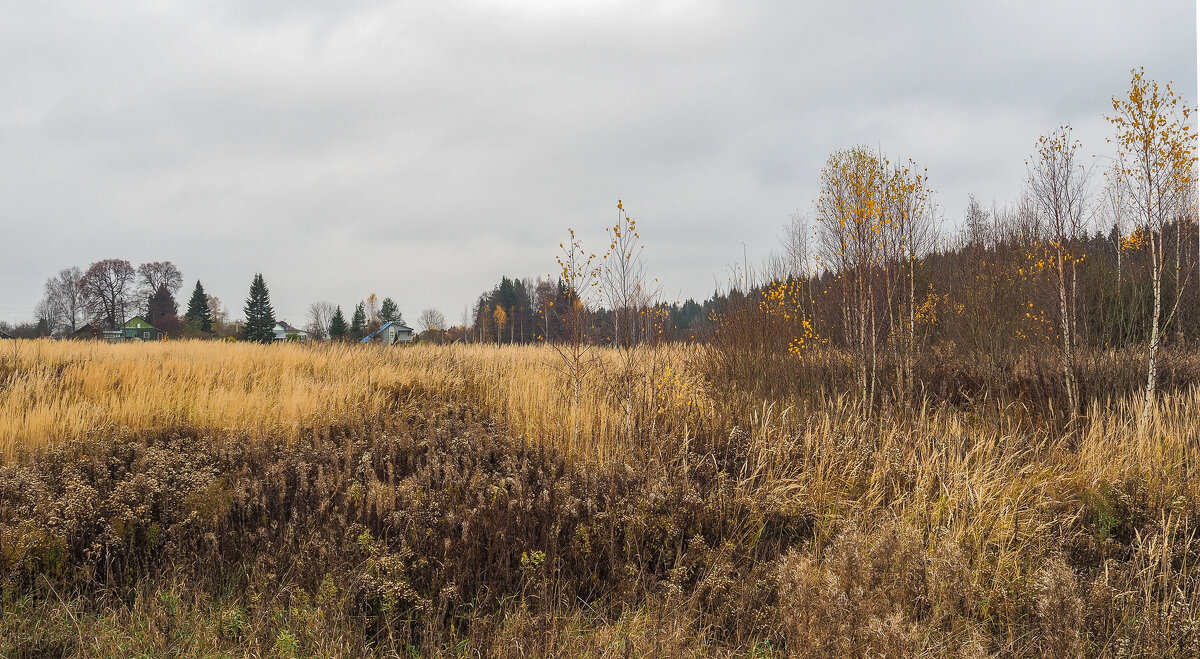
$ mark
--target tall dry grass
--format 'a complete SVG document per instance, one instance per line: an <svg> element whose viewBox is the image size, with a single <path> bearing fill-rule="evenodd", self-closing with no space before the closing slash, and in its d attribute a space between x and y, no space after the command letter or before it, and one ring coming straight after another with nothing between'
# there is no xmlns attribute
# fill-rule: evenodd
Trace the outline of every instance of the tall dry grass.
<svg viewBox="0 0 1200 659"><path fill-rule="evenodd" d="M469 395L491 412L504 416L514 434L585 457L616 458L627 413L612 393L610 374L617 371L615 354L599 351L600 366L580 407L581 437L573 440L564 404L564 379L554 352L543 346L421 345L402 349L342 344L324 345L187 342L109 344L94 342L15 341L0 347L0 454L8 458L71 438L120 430L136 433L177 427L244 440L263 436L295 438L299 433L392 413L399 395L414 388L445 396ZM646 406L698 405L705 391L696 378L681 376L692 351L683 346L655 351L643 380L653 389Z"/></svg>
<svg viewBox="0 0 1200 659"><path fill-rule="evenodd" d="M122 429L137 432L182 426L210 434L251 439L261 435L294 436L303 428L326 426L345 420L388 411L399 385L420 382L438 389L449 374L409 360L381 360L371 352L338 347L326 350L312 350L297 346L269 346L199 342L135 343L114 345L89 342L18 341L0 357L0 448L6 456L76 437Z"/></svg>
<svg viewBox="0 0 1200 659"><path fill-rule="evenodd" d="M1040 424L1024 403L985 400L966 407L928 399L911 409L885 409L865 419L850 396L779 393L764 401L762 388L701 378L704 362L684 346L645 352L633 404L622 399L614 357L605 351L580 411L582 432L576 441L554 352L539 347L423 346L394 350L363 346L269 346L193 343L116 345L20 342L0 359L0 436L12 473L34 482L12 457L114 429L147 434L165 426L267 447L296 442L305 455L278 459L270 450L224 458L258 466L275 481L257 483L251 469L229 474L268 501L290 501L287 487L340 504L309 531L341 534L344 515L359 516L372 532L418 533L410 545L384 540L366 564L397 560L439 584L445 572L461 585L486 573L494 584L465 598L462 607L499 601L500 608L472 615L466 642L540 648L545 655L570 646L601 654L619 647L706 654L758 652L810 656L983 656L1193 656L1200 651L1200 481L1200 387L1181 387L1160 399L1151 423L1141 427L1139 399L1094 400L1084 417L1064 426ZM319 434L331 426L411 413L423 401L449 398L483 411L517 449L493 442L487 456L463 460L472 451L452 437L438 439L439 453L394 446L386 459L374 454L395 440L390 429L372 439ZM512 565L436 563L404 553L420 543L436 549L444 532L450 556L504 555ZM290 485L288 473L311 466L343 486ZM547 594L540 606L525 600L533 584L547 593L589 593L586 605ZM564 562L547 571L523 561L537 547ZM555 481L580 483L580 502L554 493ZM262 529L226 512L220 528ZM372 458L373 470L338 455L354 450ZM232 503L271 518L252 495ZM207 474L199 497L224 480ZM7 520L13 533L26 534L19 515ZM430 534L402 520L428 519ZM391 472L406 462L421 478ZM56 456L45 464L59 470L71 460ZM446 486L460 479L483 494ZM422 636L426 650L449 640ZM499 500L512 518L491 514ZM495 481L472 480L486 467ZM320 565L306 587L314 594Z"/></svg>

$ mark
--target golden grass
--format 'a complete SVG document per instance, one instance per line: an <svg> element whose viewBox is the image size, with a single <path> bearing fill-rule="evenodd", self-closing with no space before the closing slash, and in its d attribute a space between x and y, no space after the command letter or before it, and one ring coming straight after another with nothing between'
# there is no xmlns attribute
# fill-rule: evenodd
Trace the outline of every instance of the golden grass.
<svg viewBox="0 0 1200 659"><path fill-rule="evenodd" d="M120 429L137 431L185 425L203 432L230 436L293 435L303 428L324 425L383 410L388 404L388 387L401 382L438 382L438 372L421 372L416 365L398 361L369 360L369 352L344 349L321 351L292 346L266 347L256 345L191 342L125 344L20 342L0 362L9 379L0 394L0 448L7 457L22 449L34 449L72 437Z"/></svg>
<svg viewBox="0 0 1200 659"><path fill-rule="evenodd" d="M556 354L544 346L424 345L394 350L372 346L181 342L108 344L92 342L14 341L0 352L0 453L6 457L91 433L125 429L134 432L182 426L229 438L294 437L298 433L395 411L397 396L412 387L447 396L465 395L505 421L513 434L597 460L619 459L626 412L611 389L616 383L616 353L597 351L600 362L579 409L582 431L577 445L572 445L570 404ZM944 488L956 481L969 482L983 499L995 494L979 488L1012 486L1013 473L1028 479L1072 480L1078 485L1138 478L1162 485L1164 496L1196 496L1194 475L1200 453L1200 388L1163 397L1148 429L1138 431L1138 400L1093 407L1069 449L1044 431L1015 429L982 421L978 416L940 408L883 420L859 420L852 404L834 399L819 406L760 401L723 392L719 398L689 368L694 351L679 345L645 356L646 413L658 422L702 420L733 411L750 422L742 430L762 459L751 480L779 482L802 477L812 488L879 504L888 499L888 473L861 473L866 465L852 463L853 454L888 455L888 469L906 468L919 485Z"/></svg>
<svg viewBox="0 0 1200 659"><path fill-rule="evenodd" d="M575 439L567 389L555 352L545 347L420 346L398 349L353 345L319 346L181 342L114 345L18 341L0 351L0 449L6 459L77 436L126 429L133 434L177 426L236 440L289 436L398 411L411 388L469 400L506 425L511 434L594 463L656 458L672 475L685 474L695 460L716 462L723 438L742 456L732 494L718 488L712 496L759 500L763 509L811 521L811 537L780 562L785 610L829 611L831 618L801 616L786 623L790 644L822 631L851 638L857 631L835 627L848 605L868 620L910 606L902 588L855 581L857 573L906 578L894 562L907 560L928 576L928 592L952 632L946 638L969 646L982 630L1013 643L1034 604L1047 639L1076 624L1080 602L1108 617L1092 624L1105 635L1174 638L1173 626L1200 609L1192 558L1200 552L1195 513L1200 496L1200 387L1163 395L1149 425L1139 428L1139 400L1092 405L1087 416L1064 433L1021 421L1023 410L1002 407L987 413L940 406L860 417L853 402L845 399L764 401L697 377L692 349L680 345L639 355L637 406L622 406L619 353L597 350L599 363L579 410L581 433ZM1104 566L1073 573L1062 566L1061 552L1075 552L1081 565ZM837 598L849 588L867 588L851 605ZM884 561L874 568L852 566L865 555ZM700 427L709 446L692 451ZM1123 549L1114 549L1112 535L1123 529Z"/></svg>
<svg viewBox="0 0 1200 659"><path fill-rule="evenodd" d="M579 454L613 456L624 413L604 395L589 395L580 403L581 439L574 441L557 355L547 347L441 346L423 345L400 349L353 345L269 345L188 341L182 342L109 344L91 342L14 341L0 350L0 454L7 458L74 437L116 430L143 431L182 426L217 436L253 439L260 436L293 437L306 430L323 428L395 411L396 396L412 386L444 395L469 394L488 410L508 420L511 431L532 441L546 442ZM697 398L675 374L659 383L673 405ZM659 352L673 363L677 375L688 350L675 348ZM604 382L603 370L612 367L613 353L600 350L596 383Z"/></svg>
<svg viewBox="0 0 1200 659"><path fill-rule="evenodd" d="M859 419L852 404L833 400L814 410L727 396L718 402L687 369L690 351L679 346L661 351L649 377L653 409L639 419L637 433L647 433L650 420L686 435L689 420L716 423L719 415L733 415L744 423L737 431L750 456L739 486L745 492L765 492L815 513L820 527L833 534L847 523L885 511L931 533L949 534L978 550L972 554L994 561L987 573L1007 569L1005 554L1026 552L1050 526L1070 525L1085 495L1107 484L1139 480L1154 496L1153 506L1169 508L1172 500L1200 501L1200 482L1193 476L1200 465L1200 389L1163 397L1152 425L1140 432L1136 400L1094 408L1077 434L1061 438L1041 430L1013 429L945 408L881 420ZM186 427L216 436L251 440L259 436L284 437L392 412L406 387L417 387L445 396L466 396L505 422L514 435L598 462L627 459L623 408L609 391L616 355L607 350L579 410L582 432L573 440L570 404L554 352L543 347L428 346L394 349L352 345L316 346L184 342L129 344L21 342L0 361L8 381L0 391L0 446L7 457L88 433Z"/></svg>

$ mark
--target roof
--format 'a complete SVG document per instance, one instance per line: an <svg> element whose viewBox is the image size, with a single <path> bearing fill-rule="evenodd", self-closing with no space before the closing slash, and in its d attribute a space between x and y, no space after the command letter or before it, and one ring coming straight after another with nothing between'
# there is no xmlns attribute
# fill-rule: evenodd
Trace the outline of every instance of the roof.
<svg viewBox="0 0 1200 659"><path fill-rule="evenodd" d="M295 327L284 321L281 320L276 322L276 326L281 326L286 332L291 333L296 333L298 334L303 333L307 334L306 330L300 329Z"/></svg>
<svg viewBox="0 0 1200 659"><path fill-rule="evenodd" d="M13 339L16 338L12 335L2 330L0 330L0 339Z"/></svg>
<svg viewBox="0 0 1200 659"><path fill-rule="evenodd" d="M140 316L134 316L126 321L122 327L125 328L129 328L146 329L144 328L156 329L150 323Z"/></svg>
<svg viewBox="0 0 1200 659"><path fill-rule="evenodd" d="M398 330L407 330L411 332L414 330L401 322L395 321L389 321L374 332L361 339L359 343L367 343L390 327L394 326Z"/></svg>

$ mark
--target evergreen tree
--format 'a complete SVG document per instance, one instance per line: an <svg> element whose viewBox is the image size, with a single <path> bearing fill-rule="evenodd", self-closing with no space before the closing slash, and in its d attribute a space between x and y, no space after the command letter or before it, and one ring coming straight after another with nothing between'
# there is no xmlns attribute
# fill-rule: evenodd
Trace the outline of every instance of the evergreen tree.
<svg viewBox="0 0 1200 659"><path fill-rule="evenodd" d="M341 340L345 338L347 334L347 324L343 313L339 304L330 322L328 332L332 340Z"/></svg>
<svg viewBox="0 0 1200 659"><path fill-rule="evenodd" d="M207 296L201 283L198 279L189 303L187 311L184 316L188 324L195 330L207 333L212 333L212 319Z"/></svg>
<svg viewBox="0 0 1200 659"><path fill-rule="evenodd" d="M356 339L360 339L364 337L367 320L366 315L365 304L361 301L356 307L351 321L350 332L351 338Z"/></svg>
<svg viewBox="0 0 1200 659"><path fill-rule="evenodd" d="M150 296L147 303L148 317L146 320L153 326L160 327L162 322L169 318L173 318L177 315L178 309L174 298L166 284L160 284L154 294Z"/></svg>
<svg viewBox="0 0 1200 659"><path fill-rule="evenodd" d="M244 331L246 340L264 343L271 343L274 339L274 332L275 320L272 307L269 300L269 292L260 273L255 275L244 310L246 317Z"/></svg>
<svg viewBox="0 0 1200 659"><path fill-rule="evenodd" d="M394 322L403 323L403 318L396 302L389 297L384 299L381 305L379 316L381 322L385 323L390 322Z"/></svg>

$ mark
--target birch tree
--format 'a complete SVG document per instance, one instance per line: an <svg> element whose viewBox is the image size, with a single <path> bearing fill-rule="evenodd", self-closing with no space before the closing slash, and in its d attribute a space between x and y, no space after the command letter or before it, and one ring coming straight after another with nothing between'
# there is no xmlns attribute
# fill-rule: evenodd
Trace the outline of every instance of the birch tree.
<svg viewBox="0 0 1200 659"><path fill-rule="evenodd" d="M817 223L819 244L823 261L836 272L843 329L843 347L852 354L857 368L861 408L865 415L873 407L878 385L878 314L879 280L874 271L883 261L883 223L881 194L885 173L881 160L864 146L832 153L821 174L821 191L816 204L815 218Z"/></svg>
<svg viewBox="0 0 1200 659"><path fill-rule="evenodd" d="M1086 256L1076 249L1081 232L1085 231L1085 216L1087 192L1087 172L1078 161L1080 143L1072 138L1071 126L1063 126L1039 139L1033 159L1029 164L1028 181L1030 199L1034 202L1047 244L1048 259L1057 294L1061 349L1060 360L1070 413L1075 415L1080 409L1079 384L1076 376L1074 352L1077 341L1077 312L1078 288L1077 265Z"/></svg>
<svg viewBox="0 0 1200 659"><path fill-rule="evenodd" d="M596 254L584 250L573 229L569 229L569 240L559 245L560 253L556 258L559 268L558 278L560 294L546 301L542 311L544 321L543 336L558 357L558 362L566 378L570 393L572 442L577 444L581 433L581 403L585 382L598 364L598 357L592 340L593 314L590 302L599 288L600 269L596 264ZM559 340L553 340L552 328L558 328Z"/></svg>
<svg viewBox="0 0 1200 659"><path fill-rule="evenodd" d="M884 250L882 268L887 286L885 293L888 302L889 330L895 361L898 394L901 399L907 399L913 392L915 385L915 363L918 351L916 325L916 299L915 276L918 256L927 250L933 237L932 209L932 192L928 186L928 174L910 161L909 165L889 167L883 182L882 200L881 243Z"/></svg>
<svg viewBox="0 0 1200 659"><path fill-rule="evenodd" d="M656 294L647 276L641 240L636 220L625 211L622 200L617 200L617 222L606 230L609 240L608 251L604 254L599 271L600 290L610 309L613 345L619 357L619 368L609 379L609 387L622 404L624 432L631 438L634 432L633 411L634 394L638 386L645 384L646 375L642 361L646 355L645 347L658 339L654 298ZM651 365L656 355L651 353Z"/></svg>
<svg viewBox="0 0 1200 659"><path fill-rule="evenodd" d="M1196 184L1197 144L1196 133L1189 120L1196 110L1175 93L1170 82L1163 86L1146 78L1142 69L1131 70L1130 89L1125 97L1112 99L1113 114L1106 117L1117 133L1109 140L1116 144L1123 167L1121 174L1127 188L1131 210L1144 230L1148 241L1150 263L1149 274L1154 309L1149 320L1149 337L1142 423L1148 421L1155 403L1159 355L1162 338L1176 315L1191 270L1184 271L1181 254L1174 263L1176 294L1169 309L1163 306L1163 279L1169 265L1166 241L1173 219L1178 236L1175 242L1178 249L1182 250L1182 217L1189 204L1192 186Z"/></svg>

